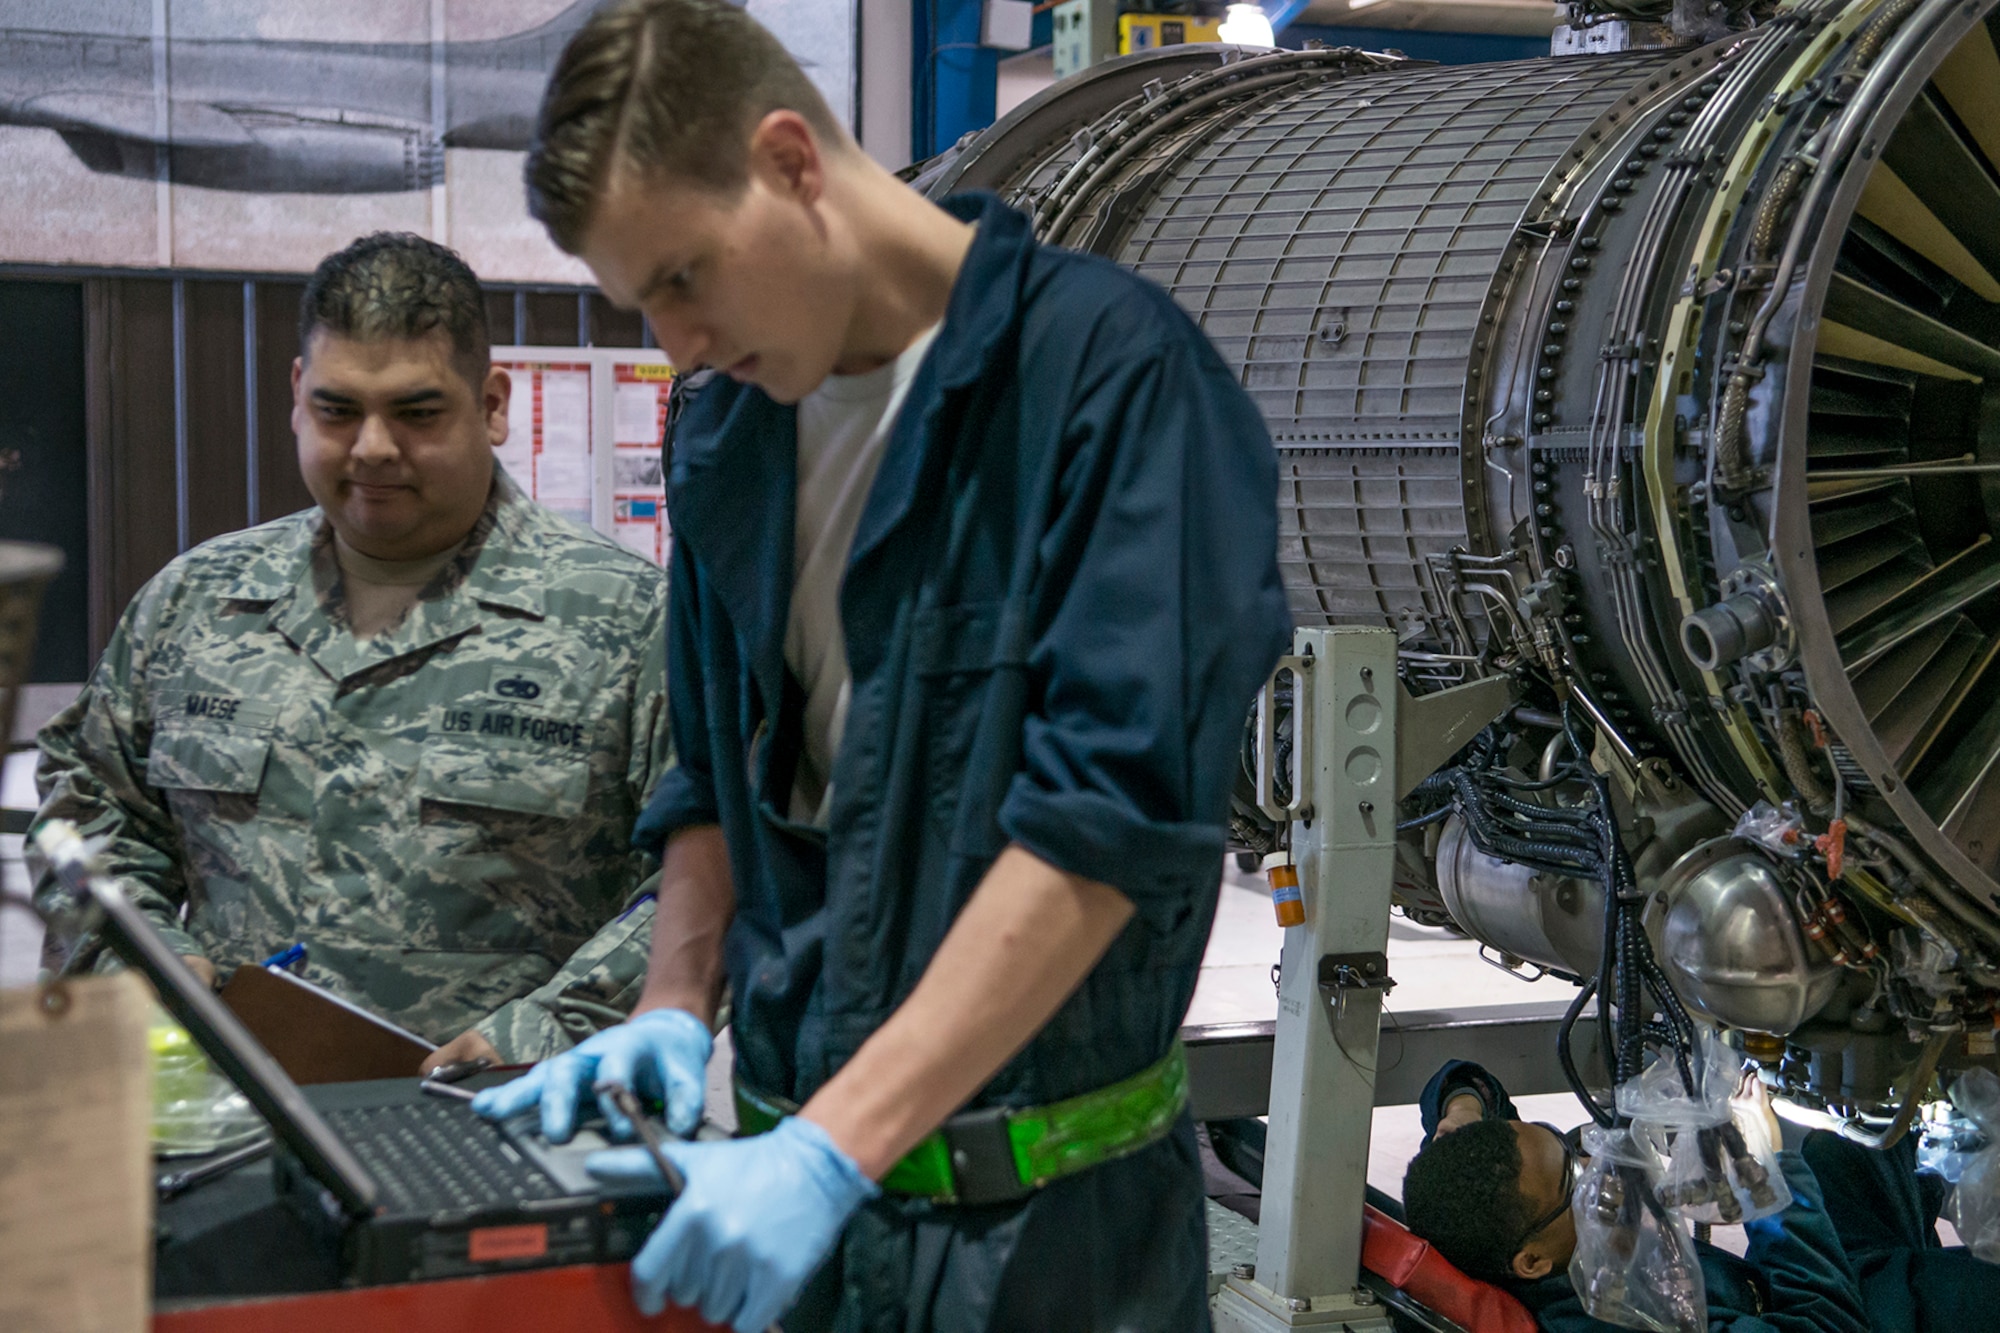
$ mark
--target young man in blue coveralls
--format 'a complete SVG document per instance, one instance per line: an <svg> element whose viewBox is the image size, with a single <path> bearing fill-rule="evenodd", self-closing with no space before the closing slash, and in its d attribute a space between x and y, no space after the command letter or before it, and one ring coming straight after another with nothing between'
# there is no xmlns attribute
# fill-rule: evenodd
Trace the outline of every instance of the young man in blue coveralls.
<svg viewBox="0 0 2000 1333"><path fill-rule="evenodd" d="M1176 1037L1211 922L1246 711L1290 634L1275 558L1275 460L1264 425L1234 376L1166 294L1106 262L1037 245L1026 219L987 196L930 204L863 156L779 44L721 0L627 0L604 9L574 38L554 74L529 167L531 207L619 305L641 309L676 366L724 372L694 395L672 438L669 695L677 764L662 777L638 834L664 861L649 977L633 1018L475 1104L496 1117L539 1104L551 1139L571 1133L579 1099L607 1080L664 1098L671 1128L694 1127L719 993L730 986L740 1140L668 1147L688 1185L632 1265L641 1308L673 1302L750 1333L783 1316L786 1329L1188 1330L1207 1326L1202 1183ZM623 1148L592 1159L609 1180L653 1173L643 1151Z"/></svg>
<svg viewBox="0 0 2000 1333"><path fill-rule="evenodd" d="M2000 1327L2000 1267L1983 1263L1962 1248L1942 1249L1934 1228L1944 1191L1942 1179L1915 1171L1915 1138L1908 1135L1887 1151L1872 1151L1824 1131L1812 1131L1798 1151L1780 1151L1777 1159L1794 1199L1785 1211L1747 1224L1748 1250L1743 1258L1697 1240L1712 1333L1948 1333ZM1577 1238L1567 1201L1575 1151L1552 1126L1522 1121L1500 1083L1475 1063L1453 1060L1434 1076L1421 1099L1426 1145L1409 1166L1403 1200L1408 1225L1461 1270L1514 1291L1548 1333L1613 1333L1613 1326L1586 1315L1566 1272Z"/></svg>

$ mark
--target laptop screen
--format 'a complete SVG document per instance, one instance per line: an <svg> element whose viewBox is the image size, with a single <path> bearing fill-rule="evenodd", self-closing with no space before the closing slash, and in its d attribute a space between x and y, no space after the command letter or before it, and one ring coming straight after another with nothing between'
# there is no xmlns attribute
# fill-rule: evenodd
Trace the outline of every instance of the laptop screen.
<svg viewBox="0 0 2000 1333"><path fill-rule="evenodd" d="M60 880L79 902L94 904L102 914L102 933L118 955L152 982L166 1008L269 1123L276 1135L352 1217L368 1217L376 1211L377 1185L366 1169L306 1100L294 1082L160 937L150 922L98 868L74 827L62 821L51 821L39 830L36 842Z"/></svg>

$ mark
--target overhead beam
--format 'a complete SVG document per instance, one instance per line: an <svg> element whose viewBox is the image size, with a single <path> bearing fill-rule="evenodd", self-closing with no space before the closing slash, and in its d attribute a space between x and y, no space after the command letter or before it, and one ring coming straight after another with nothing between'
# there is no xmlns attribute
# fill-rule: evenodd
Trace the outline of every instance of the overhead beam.
<svg viewBox="0 0 2000 1333"><path fill-rule="evenodd" d="M1380 1039L1374 1101L1377 1106L1415 1105L1430 1077L1448 1060L1474 1057L1516 1097L1569 1091L1557 1054L1556 1036L1568 1001L1564 1000L1401 1013L1385 1023ZM1181 1037L1188 1054L1191 1106L1195 1120L1206 1121L1268 1114L1274 1021L1183 1027ZM1594 1088L1608 1087L1609 1080L1598 1050L1594 1010L1587 1010L1577 1023L1573 1037L1574 1052L1585 1080Z"/></svg>

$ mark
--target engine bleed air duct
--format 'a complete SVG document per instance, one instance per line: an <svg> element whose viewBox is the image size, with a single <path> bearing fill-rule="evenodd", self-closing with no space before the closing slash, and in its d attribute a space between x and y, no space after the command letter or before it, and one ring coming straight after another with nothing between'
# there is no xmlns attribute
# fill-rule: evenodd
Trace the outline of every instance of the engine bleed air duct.
<svg viewBox="0 0 2000 1333"><path fill-rule="evenodd" d="M1868 902L1952 945L1976 972L2000 959L2000 24L1994 0L1832 0L1788 5L1759 27L1705 47L1445 68L1345 49L1270 52L1194 45L1113 61L1055 86L923 168L915 183L934 194L989 188L1032 215L1044 239L1111 257L1168 288L1211 338L1262 409L1280 452L1280 561L1299 623L1389 625L1399 633L1404 679L1419 691L1501 671L1536 677L1572 701L1624 765L1691 786L1730 819L1760 799L1797 803L1817 831L1838 816L1853 850L1819 869L1864 883Z"/></svg>

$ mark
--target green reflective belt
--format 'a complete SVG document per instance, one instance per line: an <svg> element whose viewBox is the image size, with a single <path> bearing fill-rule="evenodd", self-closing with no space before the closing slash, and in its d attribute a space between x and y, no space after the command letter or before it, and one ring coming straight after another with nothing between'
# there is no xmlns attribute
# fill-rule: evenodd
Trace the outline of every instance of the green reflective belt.
<svg viewBox="0 0 2000 1333"><path fill-rule="evenodd" d="M1177 1039L1164 1058L1141 1072L1100 1089L1045 1106L1024 1108L997 1107L955 1115L925 1138L890 1170L880 1183L890 1193L948 1203L973 1205L1021 1200L1048 1183L1129 1154L1165 1137L1187 1103L1187 1068L1184 1050ZM766 1132L799 1108L781 1099L764 1096L738 1082L734 1089L740 1134Z"/></svg>

